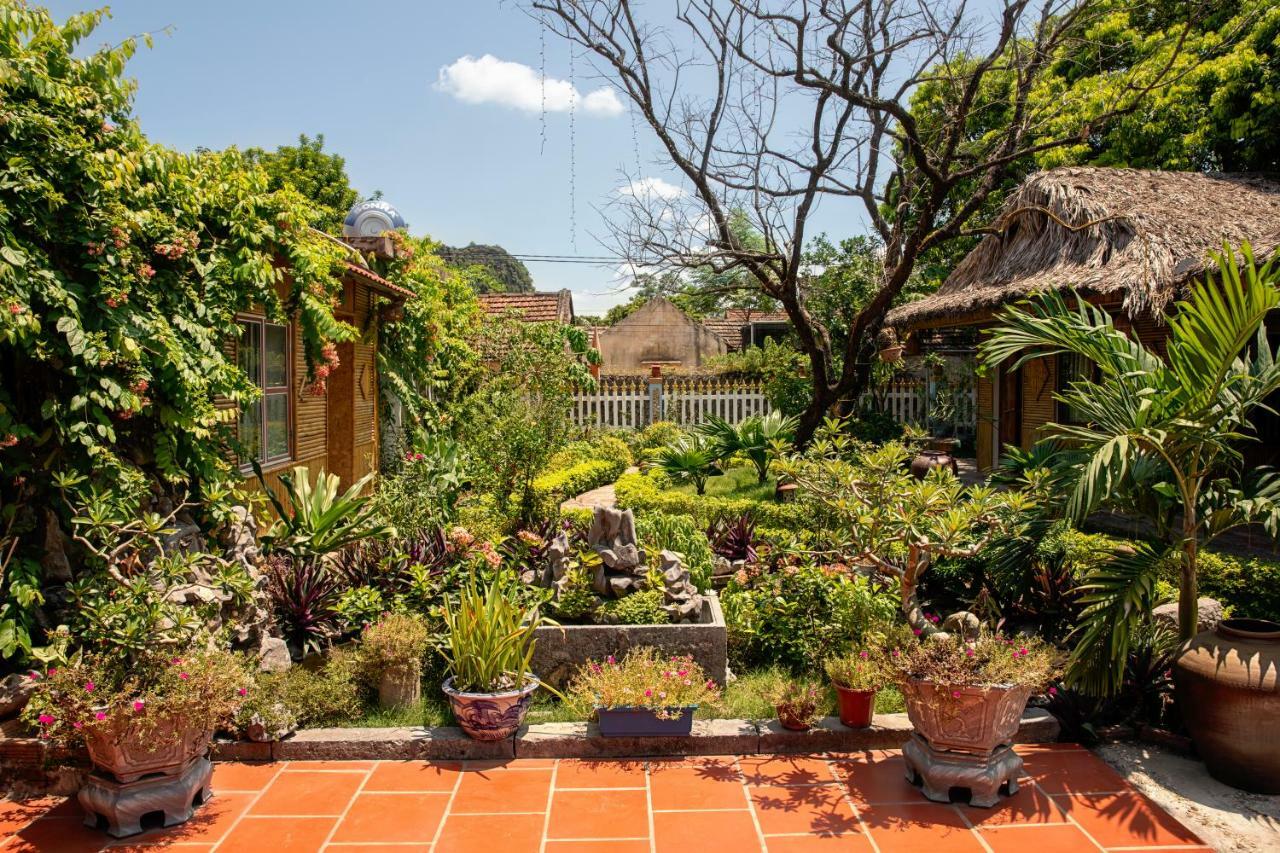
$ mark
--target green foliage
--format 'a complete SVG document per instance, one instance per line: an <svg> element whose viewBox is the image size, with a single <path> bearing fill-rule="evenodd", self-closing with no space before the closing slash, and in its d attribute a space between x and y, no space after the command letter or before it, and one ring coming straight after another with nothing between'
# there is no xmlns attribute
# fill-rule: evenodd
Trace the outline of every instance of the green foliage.
<svg viewBox="0 0 1280 853"><path fill-rule="evenodd" d="M1256 558L1242 558L1211 552L1205 552L1200 555L1198 568L1200 593L1223 602L1235 616L1264 619L1280 622L1280 562ZM1176 565L1164 577L1177 583Z"/></svg>
<svg viewBox="0 0 1280 853"><path fill-rule="evenodd" d="M736 670L776 665L797 673L818 673L824 660L862 642L864 637L881 630L896 614L896 590L881 588L860 575L850 576L847 572L807 563L780 567L773 571L755 570L733 579L721 595L728 632L731 664Z"/></svg>
<svg viewBox="0 0 1280 853"><path fill-rule="evenodd" d="M625 469L628 463L623 459L593 459L578 463L569 468L545 474L535 479L532 485L540 515L547 516L554 514L556 507L565 500L588 491L613 482Z"/></svg>
<svg viewBox="0 0 1280 853"><path fill-rule="evenodd" d="M637 537L642 547L651 555L655 555L666 549L679 554L685 567L690 571L691 580L701 592L710 589L713 567L713 555L703 528L689 515L671 515L660 512L644 512L636 517Z"/></svg>
<svg viewBox="0 0 1280 853"><path fill-rule="evenodd" d="M526 608L519 603L519 584L505 573L497 573L482 587L473 573L459 592L457 603L448 602L443 613L446 633L443 653L457 690L469 692L495 692L506 689L523 687L527 678L533 674L530 666L534 649L536 628L548 622L536 605Z"/></svg>
<svg viewBox="0 0 1280 853"><path fill-rule="evenodd" d="M798 419L783 414L780 410L775 410L766 415L746 418L736 426L711 414L698 430L712 446L721 462L734 458L743 458L755 467L759 483L764 484L768 479L770 462L781 452L785 452L794 434Z"/></svg>
<svg viewBox="0 0 1280 853"><path fill-rule="evenodd" d="M491 292L527 293L535 291L532 278L526 266L500 246L471 243L467 246L458 248L441 246L439 250L441 257L454 266L461 267L480 266L490 274L488 282L481 283L476 292L482 293Z"/></svg>
<svg viewBox="0 0 1280 853"><path fill-rule="evenodd" d="M553 607L555 615L560 619L573 620L581 620L593 614L599 605L600 601L592 586L590 575L583 565L570 567L567 573L568 582L555 600Z"/></svg>
<svg viewBox="0 0 1280 853"><path fill-rule="evenodd" d="M749 346L742 350L712 357L707 363L708 369L759 380L763 383L765 395L773 408L787 415L798 415L805 410L813 398L812 381L806 376L809 366L808 358L788 342L765 339L763 347Z"/></svg>
<svg viewBox="0 0 1280 853"><path fill-rule="evenodd" d="M368 626L361 635L357 653L360 663L367 674L377 676L384 672L400 670L419 671L423 659L431 647L432 632L425 619L418 614L398 613L385 613L374 623Z"/></svg>
<svg viewBox="0 0 1280 853"><path fill-rule="evenodd" d="M42 570L37 560L16 554L20 541L16 527L18 520L18 506L14 504L0 505L0 566L0 655L0 659L20 664L25 662L35 653L38 636L37 612L45 599L41 590Z"/></svg>
<svg viewBox="0 0 1280 853"><path fill-rule="evenodd" d="M658 470L674 483L691 483L699 496L705 493L706 482L709 477L721 473L716 464L718 456L716 448L699 434L695 433L681 437L671 444L656 448L650 452L644 464L645 470Z"/></svg>
<svg viewBox="0 0 1280 853"><path fill-rule="evenodd" d="M1010 637L984 632L975 642L969 642L957 636L923 642L907 642L897 649L898 653L884 658L899 682L911 679L925 679L947 687L990 687L1000 685L1014 685L1030 687L1034 690L1042 690L1055 674L1057 650L1037 637Z"/></svg>
<svg viewBox="0 0 1280 853"><path fill-rule="evenodd" d="M858 652L848 651L842 654L828 658L823 663L823 670L834 685L850 690L863 691L881 689L890 679L885 653L881 650L864 650Z"/></svg>
<svg viewBox="0 0 1280 853"><path fill-rule="evenodd" d="M319 471L313 486L307 466L296 466L289 475L281 475L279 479L285 489L289 505L285 506L263 481L263 488L276 512L277 519L261 538L265 552L289 554L295 561L301 562L335 552L352 543L366 538L384 538L396 532L378 517L377 507L363 492L373 479L373 474L366 475L339 495L340 479L337 475ZM262 480L261 470L255 461L254 470Z"/></svg>
<svg viewBox="0 0 1280 853"><path fill-rule="evenodd" d="M448 526L455 521L458 501L467 484L461 445L446 436L424 436L416 445L417 449L408 452L395 472L380 479L372 500L377 514L404 536L411 536L428 529Z"/></svg>
<svg viewBox="0 0 1280 853"><path fill-rule="evenodd" d="M753 514L762 528L797 531L804 529L811 524L807 507L797 503L778 503L739 498L718 497L710 495L700 496L666 488L660 475L635 472L620 476L615 485L618 507L634 509L639 518L654 512L670 515L687 515L703 528L722 517Z"/></svg>
<svg viewBox="0 0 1280 853"><path fill-rule="evenodd" d="M18 475L39 486L33 500L47 503L52 475L78 472L83 490L93 485L139 500L155 485L171 492L193 487L205 500L239 478L224 428L228 410L214 404L219 397L246 403L258 393L226 353L222 344L237 334L236 313L261 306L273 320L297 317L307 365L318 365L325 343L353 339L356 330L336 320L330 307L340 294L342 250L308 230L318 220L313 206L291 190L271 192L269 176L236 151L181 154L147 141L130 115L134 85L122 75L137 46L136 38L93 50L85 47L105 12L77 14L58 26L46 10L7 2L0 13L0 155L7 177L0 185L0 401L0 461L7 491Z"/></svg>
<svg viewBox="0 0 1280 853"><path fill-rule="evenodd" d="M598 621L605 624L643 625L666 624L670 621L669 615L663 607L664 601L664 593L662 589L654 587L630 593L622 598L606 600L598 612Z"/></svg>
<svg viewBox="0 0 1280 853"><path fill-rule="evenodd" d="M236 718L237 727L243 729L255 715L264 722L268 730L276 729L283 719L290 719L300 727L310 727L345 724L362 713L362 691L359 661L354 653L335 648L319 663L311 661L279 673L265 673L258 676L259 688L242 708Z"/></svg>
<svg viewBox="0 0 1280 853"><path fill-rule="evenodd" d="M1151 609L1160 562L1170 550L1182 551L1178 614L1183 640L1195 632L1199 549L1227 529L1255 520L1275 535L1280 528L1280 484L1272 477L1245 479L1238 442L1253 435L1249 417L1280 385L1280 371L1262 320L1280 304L1280 270L1271 263L1257 266L1246 243L1240 264L1228 248L1219 259L1218 274L1194 286L1171 320L1166 360L1114 327L1111 316L1078 297L1074 309L1058 294L1038 296L1024 307L1006 308L994 333L981 345L982 358L989 364L1067 352L1080 355L1096 365L1100 380L1075 382L1054 397L1082 416L1083 424L1050 424L1049 437L1064 439L1073 449L1064 513L1077 522L1099 507L1131 499L1139 491L1165 538L1120 553L1086 579L1079 641L1067 679L1091 693L1111 694L1120 687L1129 646L1127 635L1136 626L1135 608ZM1171 528L1161 521L1179 511L1181 523Z"/></svg>
<svg viewBox="0 0 1280 853"><path fill-rule="evenodd" d="M673 443L684 435L684 430L680 425L670 421L655 421L641 430L631 434L630 445L633 456L638 459L643 458L650 450Z"/></svg>
<svg viewBox="0 0 1280 853"><path fill-rule="evenodd" d="M611 656L604 661L588 661L582 665L572 680L569 692L571 704L586 713L593 708L628 708L641 707L659 710L696 706L719 697L719 690L697 663L689 656L668 656L648 647L639 647L631 650L620 662Z"/></svg>
<svg viewBox="0 0 1280 853"><path fill-rule="evenodd" d="M271 152L256 148L245 149L244 156L247 161L260 167L269 177L269 190L291 189L318 207L322 212L314 224L326 232L338 234L347 213L359 198L359 194L351 187L343 157L324 152L324 135L319 134L313 138L302 133L294 146L284 145Z"/></svg>

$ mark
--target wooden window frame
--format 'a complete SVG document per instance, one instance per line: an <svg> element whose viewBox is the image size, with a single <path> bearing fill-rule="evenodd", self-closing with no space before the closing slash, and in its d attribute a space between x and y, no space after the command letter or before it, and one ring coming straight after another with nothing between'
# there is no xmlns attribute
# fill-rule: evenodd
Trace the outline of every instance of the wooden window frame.
<svg viewBox="0 0 1280 853"><path fill-rule="evenodd" d="M264 471L278 468L294 461L296 426L294 422L294 402L292 393L294 373L294 338L292 324L269 321L264 315L248 314L236 314L236 323L242 326L257 325L259 342L258 377L249 377L262 392L259 398L249 405L258 406L261 437L257 461ZM285 381L283 385L266 386L267 367L265 334L268 327L283 328L285 335ZM285 401L286 449L284 453L269 457L265 453L269 443L268 432L267 403L270 397L283 397ZM242 461L239 467L242 473L252 473L252 460ZM243 345L242 337L237 343L237 348ZM237 436L240 423L237 419Z"/></svg>

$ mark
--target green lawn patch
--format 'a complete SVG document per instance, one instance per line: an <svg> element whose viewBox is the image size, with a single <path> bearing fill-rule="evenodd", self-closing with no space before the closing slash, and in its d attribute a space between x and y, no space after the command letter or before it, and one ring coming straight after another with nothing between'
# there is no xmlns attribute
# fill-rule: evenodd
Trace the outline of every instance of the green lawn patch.
<svg viewBox="0 0 1280 853"><path fill-rule="evenodd" d="M710 497L719 497L773 503L777 480L771 477L763 484L759 483L757 474L753 466L729 468L725 473L708 479L706 485L706 495ZM679 492L690 495L696 495L694 487L690 484L671 487L670 491Z"/></svg>

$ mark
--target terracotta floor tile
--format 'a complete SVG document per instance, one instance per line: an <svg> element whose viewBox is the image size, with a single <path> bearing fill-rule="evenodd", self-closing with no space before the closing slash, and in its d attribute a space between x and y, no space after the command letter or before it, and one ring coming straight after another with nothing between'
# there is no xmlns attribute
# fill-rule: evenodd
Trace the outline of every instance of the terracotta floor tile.
<svg viewBox="0 0 1280 853"><path fill-rule="evenodd" d="M1016 794L1011 797L1002 797L996 805L990 808L962 806L966 818L976 826L990 827L1014 824L1028 825L1066 822L1066 817L1061 808L1049 797L1031 784L1022 784Z"/></svg>
<svg viewBox="0 0 1280 853"><path fill-rule="evenodd" d="M552 769L511 772L490 770L465 772L456 793L451 811L456 814L531 812L545 814L552 775Z"/></svg>
<svg viewBox="0 0 1280 853"><path fill-rule="evenodd" d="M833 850L843 853L871 853L874 849L866 834L846 835L836 836L778 836L766 837L766 845L769 853L828 853Z"/></svg>
<svg viewBox="0 0 1280 853"><path fill-rule="evenodd" d="M1030 754L1024 757L1024 774L1034 779L1048 794L1077 793L1099 793L1131 790L1119 774L1091 752L1063 750Z"/></svg>
<svg viewBox="0 0 1280 853"><path fill-rule="evenodd" d="M248 792L236 792L220 793L215 792L214 797L202 806L196 808L191 818L185 823L172 827L155 829L129 838L111 842L110 850L115 851L122 846L140 849L152 849L179 844L214 844L221 840L248 808L255 794Z"/></svg>
<svg viewBox="0 0 1280 853"><path fill-rule="evenodd" d="M837 778L845 781L852 799L857 804L892 803L902 802L915 803L923 799L920 790L907 781L905 775L905 764L898 753L876 755L867 760L853 761L836 761L834 765Z"/></svg>
<svg viewBox="0 0 1280 853"><path fill-rule="evenodd" d="M526 853L535 853L539 850L545 818L543 814L533 815L507 815L497 819L491 816L470 816L451 813L445 821L441 836L433 849L432 853Z"/></svg>
<svg viewBox="0 0 1280 853"><path fill-rule="evenodd" d="M547 838L572 839L643 838L649 837L647 795L644 790L566 791L557 790L553 796L551 816L548 826Z"/></svg>
<svg viewBox="0 0 1280 853"><path fill-rule="evenodd" d="M417 792L450 792L454 789L461 771L458 765L451 765L418 761L388 761L379 763L374 769L364 787L365 791Z"/></svg>
<svg viewBox="0 0 1280 853"><path fill-rule="evenodd" d="M1097 849L1085 834L1073 825L1057 826L1025 826L999 827L983 830L980 835L994 853L1064 853L1078 853Z"/></svg>
<svg viewBox="0 0 1280 853"><path fill-rule="evenodd" d="M496 759L492 760L476 760L461 762L461 767L467 771L480 770L527 770L552 769L556 764L557 759Z"/></svg>
<svg viewBox="0 0 1280 853"><path fill-rule="evenodd" d="M655 810L732 809L747 809L747 803L741 776L730 759L715 759L690 762L650 762L650 783L652 794L652 806Z"/></svg>
<svg viewBox="0 0 1280 853"><path fill-rule="evenodd" d="M207 853L215 848L215 844L184 842L171 842L161 837L159 837L149 842L143 841L136 841L132 843L124 839L106 849L108 853L155 853L162 850L171 850L175 853Z"/></svg>
<svg viewBox="0 0 1280 853"><path fill-rule="evenodd" d="M284 766L280 763L255 763L215 762L212 784L215 793L226 791L261 791Z"/></svg>
<svg viewBox="0 0 1280 853"><path fill-rule="evenodd" d="M1055 796L1054 800L1065 809L1076 822L1103 847L1201 846L1203 842L1147 798L1135 791L1120 794Z"/></svg>
<svg viewBox="0 0 1280 853"><path fill-rule="evenodd" d="M338 819L330 817L306 817L284 818L246 816L242 819L217 848L220 853L314 853L321 849Z"/></svg>
<svg viewBox="0 0 1280 853"><path fill-rule="evenodd" d="M329 844L324 849L325 853L430 853L430 844L388 844L384 845L374 844ZM185 851L175 851L175 853L185 853Z"/></svg>
<svg viewBox="0 0 1280 853"><path fill-rule="evenodd" d="M332 842L363 842L396 843L431 842L435 837L448 802L448 797L443 794L395 793L362 793L356 796L332 837Z"/></svg>
<svg viewBox="0 0 1280 853"><path fill-rule="evenodd" d="M924 802L905 805L878 805L861 811L861 817L881 853L959 853L963 851L983 851L982 847L973 830L968 828L956 810L948 805Z"/></svg>
<svg viewBox="0 0 1280 853"><path fill-rule="evenodd" d="M581 842L548 840L545 849L549 853L649 853L650 845L647 840L642 841L599 840Z"/></svg>
<svg viewBox="0 0 1280 853"><path fill-rule="evenodd" d="M698 853L742 853L759 850L761 842L750 813L746 811L661 813L654 814L655 850L659 853L688 853L692 850Z"/></svg>
<svg viewBox="0 0 1280 853"><path fill-rule="evenodd" d="M21 829L40 817L44 816L63 802L60 798L43 797L20 801L0 800L0 837L7 836Z"/></svg>
<svg viewBox="0 0 1280 853"><path fill-rule="evenodd" d="M778 787L755 786L750 792L757 818L764 835L777 834L805 833L821 836L837 836L857 834L862 831L853 808L845 799L843 786L833 784L828 786Z"/></svg>
<svg viewBox="0 0 1280 853"><path fill-rule="evenodd" d="M556 790L580 788L610 788L645 787L645 767L643 761L599 761L565 760L559 763L556 773Z"/></svg>
<svg viewBox="0 0 1280 853"><path fill-rule="evenodd" d="M273 780L250 810L251 814L257 816L281 815L338 816L342 814L366 776L362 773L312 772L292 771L282 773Z"/></svg>
<svg viewBox="0 0 1280 853"><path fill-rule="evenodd" d="M111 839L103 831L85 827L79 818L60 817L37 820L16 834L3 849L5 853L86 853L103 849Z"/></svg>
<svg viewBox="0 0 1280 853"><path fill-rule="evenodd" d="M833 781L834 777L825 759L817 756L750 756L739 759L739 765L749 785L791 785L825 783Z"/></svg>

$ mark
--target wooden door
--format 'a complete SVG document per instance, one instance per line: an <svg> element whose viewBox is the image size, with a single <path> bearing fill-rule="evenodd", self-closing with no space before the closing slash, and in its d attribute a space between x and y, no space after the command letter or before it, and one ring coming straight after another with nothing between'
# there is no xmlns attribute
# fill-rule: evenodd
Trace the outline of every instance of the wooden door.
<svg viewBox="0 0 1280 853"><path fill-rule="evenodd" d="M347 342L338 345L339 365L328 377L327 404L328 411L327 430L327 471L339 475L344 488L354 481L355 455L355 397L354 344Z"/></svg>
<svg viewBox="0 0 1280 853"><path fill-rule="evenodd" d="M998 424L998 440L997 459L1002 455L1007 446L1021 447L1022 417L1022 370L1010 370L1006 364L1000 367L1000 376Z"/></svg>

